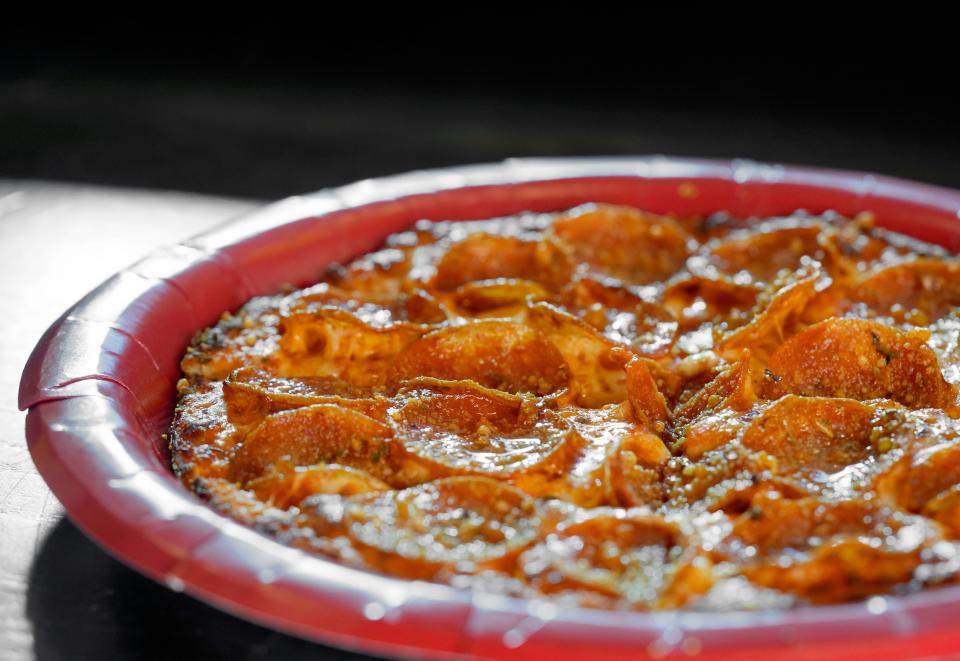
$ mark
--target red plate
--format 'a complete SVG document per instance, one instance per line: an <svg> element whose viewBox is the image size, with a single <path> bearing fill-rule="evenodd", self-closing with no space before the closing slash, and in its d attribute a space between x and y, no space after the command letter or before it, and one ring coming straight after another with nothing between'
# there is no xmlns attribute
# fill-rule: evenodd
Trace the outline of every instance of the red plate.
<svg viewBox="0 0 960 661"><path fill-rule="evenodd" d="M724 162L654 158L526 160L400 175L285 200L185 243L160 250L102 284L62 316L43 336L26 366L20 389L20 406L27 409L27 440L37 467L74 522L113 555L152 578L250 620L333 645L390 656L462 656L570 659L592 656L631 659L639 655L717 658L872 657L876 659L930 656L960 651L960 586L899 597L877 597L861 603L761 613L623 612L557 608L551 603L477 594L431 583L404 581L351 569L281 545L210 510L176 480L169 469L164 434L171 415L180 358L193 333L255 295L273 293L283 284L307 285L327 266L375 248L383 238L420 220L476 219L527 211L554 211L590 201L627 204L656 212L699 214L723 210L742 216L787 214L799 208L818 213L830 209L849 215L870 209L882 225L955 250L960 249L960 193L885 177L738 161Z"/></svg>

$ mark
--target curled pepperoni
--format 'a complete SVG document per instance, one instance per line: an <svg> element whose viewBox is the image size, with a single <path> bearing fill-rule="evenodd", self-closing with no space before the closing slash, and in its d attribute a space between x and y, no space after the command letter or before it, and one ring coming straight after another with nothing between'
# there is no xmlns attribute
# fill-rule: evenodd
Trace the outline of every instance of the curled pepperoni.
<svg viewBox="0 0 960 661"><path fill-rule="evenodd" d="M709 580L699 581L698 589L688 590L696 584L677 570L691 560L687 541L678 526L654 515L634 510L601 510L561 525L542 542L522 555L519 564L524 575L540 592L551 593L585 590L624 600L636 607L652 608L666 601L679 605L691 595L709 587ZM681 576L686 581L676 581Z"/></svg>
<svg viewBox="0 0 960 661"><path fill-rule="evenodd" d="M362 256L346 266L333 266L326 275L325 281L343 290L363 294L382 295L386 293L399 294L405 290L411 269L411 255L416 244L423 240L429 244L430 238L421 235L413 245L401 246L390 246Z"/></svg>
<svg viewBox="0 0 960 661"><path fill-rule="evenodd" d="M221 384L214 382L191 387L182 396L180 405L175 412L172 427L171 452L173 456L172 463L174 470L181 479L188 483L197 475L218 478L224 477L230 468L227 453L237 440L236 430L226 419L225 405L223 401Z"/></svg>
<svg viewBox="0 0 960 661"><path fill-rule="evenodd" d="M706 454L723 446L737 438L753 417L758 413L752 409L746 412L742 412L731 409L724 409L716 412L708 412L682 429L681 442L679 446L685 457L694 460L699 460Z"/></svg>
<svg viewBox="0 0 960 661"><path fill-rule="evenodd" d="M385 491L391 488L388 484L361 470L348 466L333 464L302 466L284 465L275 466L267 474L251 481L247 485L247 489L252 490L260 500L272 506L284 509L298 505L307 498L318 494L344 496L348 497L364 493Z"/></svg>
<svg viewBox="0 0 960 661"><path fill-rule="evenodd" d="M949 531L949 535L953 540L960 539L960 485L955 484L928 502L922 511L923 515L943 525Z"/></svg>
<svg viewBox="0 0 960 661"><path fill-rule="evenodd" d="M777 402L753 420L743 435L742 444L749 449L767 452L778 460L778 471L785 473L806 472L835 473L851 465L864 461L873 456L871 437L875 413L871 407L854 400L845 399L787 396Z"/></svg>
<svg viewBox="0 0 960 661"><path fill-rule="evenodd" d="M383 398L374 398L372 388L357 387L337 377L316 377L284 378L251 368L242 368L232 373L223 384L223 394L228 420L239 427L257 423L266 416L276 412L318 404L333 404L357 410L376 419L384 419L387 403Z"/></svg>
<svg viewBox="0 0 960 661"><path fill-rule="evenodd" d="M651 358L658 358L668 354L676 339L679 323L668 310L661 305L644 300L624 286L603 282L590 278L581 278L567 288L562 298L565 306L611 341L628 346L638 354Z"/></svg>
<svg viewBox="0 0 960 661"><path fill-rule="evenodd" d="M287 296L282 303L287 314L316 311L325 308L341 309L355 314L358 319L371 326L382 328L405 322L414 323L439 323L445 320L446 316L440 304L433 296L422 289L400 292L365 292L347 291L325 282Z"/></svg>
<svg viewBox="0 0 960 661"><path fill-rule="evenodd" d="M715 279L698 276L686 276L668 283L662 295L662 304L678 321L680 331L685 332L697 328L706 323L721 321L732 322L738 326L749 320L749 313L755 306L761 289L752 284L740 284L727 279L719 278Z"/></svg>
<svg viewBox="0 0 960 661"><path fill-rule="evenodd" d="M640 433L625 436L617 442L607 458L607 471L608 488L611 493L609 500L613 504L628 507L642 506L657 507L664 501L664 490L662 482L662 469L669 458L669 452L663 442L657 435L650 433Z"/></svg>
<svg viewBox="0 0 960 661"><path fill-rule="evenodd" d="M540 402L549 402L528 396L520 396L503 391L484 387L472 381L450 381L427 377L420 377L407 382L395 398L396 406L390 413L391 422L402 421L416 429L446 428L453 432L475 432L480 425L494 431L505 432L525 426L540 413Z"/></svg>
<svg viewBox="0 0 960 661"><path fill-rule="evenodd" d="M580 443L571 445L578 448L576 455L564 473L531 472L516 476L512 482L531 495L554 498L587 507L606 505L639 505L658 506L663 501L663 492L660 484L662 469L671 454L660 438L634 422L621 406L612 405L598 410L569 407L560 409L558 413L573 429Z"/></svg>
<svg viewBox="0 0 960 661"><path fill-rule="evenodd" d="M758 227L733 233L707 246L702 255L692 258L691 271L698 272L713 269L722 274L731 275L746 273L763 282L771 282L783 273L795 270L800 267L803 256L822 259L826 256L820 242L821 226L792 218L767 222Z"/></svg>
<svg viewBox="0 0 960 661"><path fill-rule="evenodd" d="M775 398L790 393L811 396L848 397L862 400L880 398L892 399L914 408L947 407L953 404L957 396L956 387L944 380L936 355L926 344L927 334L917 331L903 332L877 322L849 319L831 319L812 326L791 338L777 349L770 358L767 368L774 377L764 382L764 396Z"/></svg>
<svg viewBox="0 0 960 661"><path fill-rule="evenodd" d="M568 380L568 368L561 354L554 345L536 331L519 323L496 320L485 320L461 326L451 326L428 334L412 344L392 362L386 376L388 389L395 392L404 381L424 376L447 380L473 380L483 386L515 393L549 394L566 387Z"/></svg>
<svg viewBox="0 0 960 661"><path fill-rule="evenodd" d="M713 378L675 409L674 416L676 424L681 427L691 423L701 416L724 408L732 410L734 413L747 411L757 401L756 374L758 367L749 351L745 351L737 361L720 370Z"/></svg>
<svg viewBox="0 0 960 661"><path fill-rule="evenodd" d="M960 317L953 316L939 319L928 327L931 334L928 344L936 353L943 369L944 378L953 385L960 386Z"/></svg>
<svg viewBox="0 0 960 661"><path fill-rule="evenodd" d="M744 555L744 575L760 585L802 595L816 603L849 600L888 590L894 585L908 581L922 561L921 554L940 539L939 530L921 518L897 512L864 500L827 501L814 498L788 500L768 493L755 499L752 507L736 521L728 543L734 555Z"/></svg>
<svg viewBox="0 0 960 661"><path fill-rule="evenodd" d="M470 315L481 315L487 313L495 313L502 317L505 309L523 308L528 300L542 300L548 297L547 289L536 283L528 280L506 279L496 279L470 282L458 287L455 293L454 298L459 309Z"/></svg>
<svg viewBox="0 0 960 661"><path fill-rule="evenodd" d="M806 264L799 270L790 274L763 293L758 301L759 312L750 322L726 335L719 343L718 349L721 354L730 358L735 358L745 349L749 349L756 355L765 356L777 348L791 332L793 323L799 319L806 307L822 289L829 285L831 281L824 274L819 264L814 262Z"/></svg>
<svg viewBox="0 0 960 661"><path fill-rule="evenodd" d="M253 492L225 479L205 479L198 481L197 490L214 508L228 514L245 525L255 528L272 536L282 543L297 547L309 552L331 555L336 553L336 544L331 540L343 534L340 524L338 508L332 507L326 510L305 506L304 512L293 508L284 510L262 500ZM340 497L330 496L334 500Z"/></svg>
<svg viewBox="0 0 960 661"><path fill-rule="evenodd" d="M912 512L919 512L938 495L960 482L960 422L940 412L934 411L916 411L898 415L890 415L885 423L877 426L876 443L879 448L898 460L877 479L876 490L883 500Z"/></svg>
<svg viewBox="0 0 960 661"><path fill-rule="evenodd" d="M372 387L382 385L387 366L404 350L421 336L428 328L415 324L399 323L380 327L368 325L352 312L336 309L324 308L316 311L292 313L281 320L282 334L279 351L270 357L270 371L285 377L322 376L334 376L360 387Z"/></svg>
<svg viewBox="0 0 960 661"><path fill-rule="evenodd" d="M588 205L572 211L556 220L552 228L554 233L569 249L576 259L587 263L597 272L611 276L628 284L645 284L665 279L681 268L687 257L689 236L678 223L668 218L625 207L606 205Z"/></svg>
<svg viewBox="0 0 960 661"><path fill-rule="evenodd" d="M748 450L736 440L736 434L743 429L743 420L736 420L727 434L714 445L714 450L703 449L694 461L684 456L667 464L665 472L665 488L667 501L671 506L710 511L719 510L741 512L745 509L744 500L748 503L754 493L773 489L787 496L804 495L805 491L795 489L793 485L776 480L777 459L763 453Z"/></svg>
<svg viewBox="0 0 960 661"><path fill-rule="evenodd" d="M908 509L919 512L923 505L941 492L960 482L960 444L953 440L929 447L912 454L910 458L910 465L901 487L898 500Z"/></svg>
<svg viewBox="0 0 960 661"><path fill-rule="evenodd" d="M413 578L431 578L443 569L475 572L484 569L509 569L518 554L540 535L540 516L535 501L520 491L495 480L478 477L451 477L399 491L353 497L345 504L344 519L349 536L371 566L388 573Z"/></svg>
<svg viewBox="0 0 960 661"><path fill-rule="evenodd" d="M863 278L853 290L851 300L862 302L877 313L894 315L901 321L906 321L915 325L925 325L942 317L960 304L960 262L925 258L919 258L911 261L881 268Z"/></svg>
<svg viewBox="0 0 960 661"><path fill-rule="evenodd" d="M705 478L711 471L716 477L730 473L723 463L729 454L732 466L752 464L760 468L749 475L749 483L733 485L724 496L725 501L748 498L755 490L773 487L787 493L828 493L838 497L856 497L871 484L883 466L878 460L882 453L876 442L876 430L881 426L882 414L870 406L850 399L797 397L791 395L771 403L761 404L742 414L727 410L701 419L687 427L683 449L687 457L701 462ZM690 469L691 476L702 468L697 466Z"/></svg>
<svg viewBox="0 0 960 661"><path fill-rule="evenodd" d="M433 284L439 290L450 291L470 282L497 279L519 279L533 281L553 290L561 288L570 278L573 268L570 258L552 240L537 240L518 237L477 233L453 244L438 261Z"/></svg>
<svg viewBox="0 0 960 661"><path fill-rule="evenodd" d="M647 428L658 433L663 432L671 417L665 398L660 392L648 361L635 356L625 367L627 395L634 417Z"/></svg>
<svg viewBox="0 0 960 661"><path fill-rule="evenodd" d="M554 344L569 367L570 375L569 387L571 396L576 403L585 407L594 408L610 403L621 402L626 399L626 377L615 345L581 320L547 303L538 303L531 306L529 312L529 323Z"/></svg>
<svg viewBox="0 0 960 661"><path fill-rule="evenodd" d="M887 232L875 229L875 218L871 212L861 212L847 222L837 218L830 228L821 235L822 244L831 253L830 257L833 262L833 269L841 275L850 275L862 269L862 265L873 263L880 259L888 252L899 252L904 250L905 246L895 246L888 240L892 236Z"/></svg>
<svg viewBox="0 0 960 661"><path fill-rule="evenodd" d="M230 515L246 525L255 525L259 519L266 514L270 506L257 498L253 493L239 488L235 482L219 477L202 477L197 480L198 494L213 505L217 509L230 512Z"/></svg>
<svg viewBox="0 0 960 661"><path fill-rule="evenodd" d="M392 433L389 427L359 412L329 404L320 404L276 413L265 418L233 451L231 470L233 480L246 481L260 476L270 466L284 460L295 465L306 465L322 463L340 463L362 469L375 476L388 480L393 471L390 466Z"/></svg>
<svg viewBox="0 0 960 661"><path fill-rule="evenodd" d="M419 461L433 477L459 474L480 475L501 479L511 479L523 473L542 473L553 476L564 472L577 453L582 441L564 420L530 397L523 398L500 391L484 388L471 381L448 382L431 379L418 379L407 384L398 397L398 406L390 412L390 423L412 461Z"/></svg>

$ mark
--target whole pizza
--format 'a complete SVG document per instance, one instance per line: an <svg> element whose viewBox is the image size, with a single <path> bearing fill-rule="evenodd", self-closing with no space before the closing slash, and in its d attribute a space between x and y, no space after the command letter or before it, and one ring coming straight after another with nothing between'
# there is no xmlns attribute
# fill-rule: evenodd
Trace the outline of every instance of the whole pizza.
<svg viewBox="0 0 960 661"><path fill-rule="evenodd" d="M464 222L426 222L388 238L382 249L329 269L313 287L254 299L197 335L186 352L170 442L174 469L186 485L219 511L286 544L370 571L504 594L599 608L736 610L834 603L954 582L960 570L960 429L957 386L960 382L960 264L939 248L876 228L867 213L852 219L827 214L744 220L722 215L682 219L607 205L586 205L564 212Z"/></svg>

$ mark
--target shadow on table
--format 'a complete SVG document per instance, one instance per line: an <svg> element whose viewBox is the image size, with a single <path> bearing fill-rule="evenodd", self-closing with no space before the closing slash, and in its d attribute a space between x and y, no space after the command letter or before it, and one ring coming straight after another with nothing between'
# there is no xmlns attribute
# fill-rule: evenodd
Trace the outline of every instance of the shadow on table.
<svg viewBox="0 0 960 661"><path fill-rule="evenodd" d="M186 595L174 592L140 575L109 556L65 518L59 521L42 544L30 572L27 602L27 615L33 627L36 657L42 661L65 659L236 659L240 660L322 658L356 661L370 658L314 644L249 623L210 607Z"/></svg>

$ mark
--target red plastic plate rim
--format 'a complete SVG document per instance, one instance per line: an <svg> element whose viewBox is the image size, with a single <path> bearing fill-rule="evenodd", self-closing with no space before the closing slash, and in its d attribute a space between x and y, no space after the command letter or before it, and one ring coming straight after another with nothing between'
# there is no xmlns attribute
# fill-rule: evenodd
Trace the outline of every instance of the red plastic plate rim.
<svg viewBox="0 0 960 661"><path fill-rule="evenodd" d="M176 246L162 248L105 283L64 314L43 336L28 362L21 381L20 405L28 410L26 434L31 454L40 472L76 524L111 554L148 576L237 615L306 638L359 651L401 657L578 658L588 654L610 658L662 657L747 658L776 653L780 658L872 656L878 659L941 655L960 651L960 587L947 587L911 595L876 597L860 603L781 611L718 613L689 612L643 613L559 608L549 601L517 599L392 578L356 570L285 547L210 510L171 476L159 440L175 397L176 364L190 334L250 297L315 279L325 265L372 249L387 235L421 218L454 220L557 210L588 201L621 202L661 212L698 213L725 211L745 217L834 210L846 215L871 210L882 225L960 250L960 192L883 176L742 161L717 161L652 157L507 160L503 163L418 172L370 180L281 201Z"/></svg>

